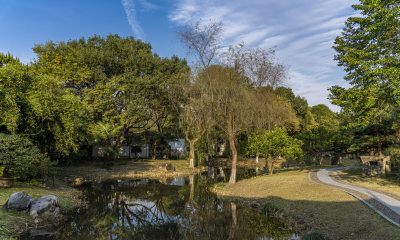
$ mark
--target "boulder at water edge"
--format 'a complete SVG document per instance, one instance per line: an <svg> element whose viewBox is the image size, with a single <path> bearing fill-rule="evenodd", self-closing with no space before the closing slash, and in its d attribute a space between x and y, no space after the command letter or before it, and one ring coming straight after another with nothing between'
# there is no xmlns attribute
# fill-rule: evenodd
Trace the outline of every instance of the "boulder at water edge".
<svg viewBox="0 0 400 240"><path fill-rule="evenodd" d="M28 210L30 206L32 200L33 200L31 196L24 192L16 192L12 194L11 194L9 199L6 203L3 208L7 210L14 210L19 211Z"/></svg>
<svg viewBox="0 0 400 240"><path fill-rule="evenodd" d="M35 200L32 200L31 204L30 211L31 216L36 217L46 215L56 215L60 212L59 206L59 202L57 197L53 195L48 195Z"/></svg>

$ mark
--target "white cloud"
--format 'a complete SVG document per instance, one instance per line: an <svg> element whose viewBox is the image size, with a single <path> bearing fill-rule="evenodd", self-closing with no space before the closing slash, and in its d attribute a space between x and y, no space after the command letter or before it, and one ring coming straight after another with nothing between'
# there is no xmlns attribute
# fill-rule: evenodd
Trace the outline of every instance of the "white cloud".
<svg viewBox="0 0 400 240"><path fill-rule="evenodd" d="M224 22L224 46L243 42L252 47L276 47L278 59L288 65L290 80L288 84L296 93L306 98L310 105L322 103L326 104L335 110L339 109L331 105L326 98L328 94L327 88L335 84L346 85L343 79L344 73L337 65L333 58L335 53L332 47L335 37L339 35L347 18L355 14L351 7L358 0L283 0L279 1L273 0L254 0L250 1L236 0L227 1L223 0L178 0L174 11L169 14L170 21L180 25L202 19L206 20L211 19Z"/></svg>
<svg viewBox="0 0 400 240"><path fill-rule="evenodd" d="M136 17L136 8L134 0L121 0L121 2L125 11L126 17L127 15L128 22L131 27L134 34L136 38L142 39L146 38L145 37L144 33Z"/></svg>
<svg viewBox="0 0 400 240"><path fill-rule="evenodd" d="M147 12L156 10L160 9L158 8L160 7L146 0L138 0L139 3L141 7L141 11L143 12Z"/></svg>

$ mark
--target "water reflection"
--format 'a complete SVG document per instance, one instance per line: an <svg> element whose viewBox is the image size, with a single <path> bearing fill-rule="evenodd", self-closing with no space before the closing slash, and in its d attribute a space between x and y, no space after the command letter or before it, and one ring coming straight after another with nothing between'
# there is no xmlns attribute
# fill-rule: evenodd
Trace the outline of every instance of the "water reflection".
<svg viewBox="0 0 400 240"><path fill-rule="evenodd" d="M79 209L76 213L69 216L66 224L57 233L56 239L292 239L293 235L280 220L269 218L262 214L257 210L226 201L219 200L216 196L209 191L214 181L209 179L224 179L229 173L228 169L214 168L198 176L191 176L187 178L178 178L162 181L143 179L127 179L88 184L83 190L86 197L87 206ZM246 177L250 174L256 174L256 170L243 172L238 172L239 179Z"/></svg>

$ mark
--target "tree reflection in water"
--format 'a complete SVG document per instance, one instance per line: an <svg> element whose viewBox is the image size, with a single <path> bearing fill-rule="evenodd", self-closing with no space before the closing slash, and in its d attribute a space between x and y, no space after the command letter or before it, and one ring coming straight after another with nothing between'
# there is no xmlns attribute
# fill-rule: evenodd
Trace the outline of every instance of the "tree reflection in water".
<svg viewBox="0 0 400 240"><path fill-rule="evenodd" d="M212 182L204 176L191 176L186 179L175 179L172 186L155 180L139 179L130 179L110 181L88 185L83 189L88 205L77 210L75 214L69 215L66 224L57 232L57 239L271 239L291 239L293 234L285 228L285 224L278 220L269 218L253 209L218 199L213 193L209 192ZM212 177L216 178L216 172L213 171Z"/></svg>

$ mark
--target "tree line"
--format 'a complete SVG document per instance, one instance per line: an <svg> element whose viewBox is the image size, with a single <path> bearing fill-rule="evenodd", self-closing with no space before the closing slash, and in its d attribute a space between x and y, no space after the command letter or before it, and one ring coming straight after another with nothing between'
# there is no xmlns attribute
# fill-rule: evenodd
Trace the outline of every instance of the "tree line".
<svg viewBox="0 0 400 240"><path fill-rule="evenodd" d="M199 22L182 28L176 33L190 54L190 58L194 63L190 67L187 61L176 56L164 59L153 52L150 44L133 38L110 35L106 37L95 36L84 39L38 44L33 47L36 57L30 64L24 64L10 54L0 54L0 131L2 139L14 135L30 141L44 157L60 164L69 164L82 159L90 159L92 146L103 146L103 159L115 160L121 145L135 141L149 144L154 160L160 150L167 152L169 139L185 138L189 153L189 165L192 169L200 162L218 158L217 146L222 143L229 148L226 154L230 159L232 171L230 182L236 182L236 166L239 156L267 159L269 171L273 172L274 160L284 157L305 164L322 164L326 154L338 157L346 153L389 154L395 156L399 148L399 102L398 98L399 62L398 36L395 31L399 29L399 4L395 1L380 1L376 5L370 1L362 1L353 7L361 12L361 16L349 18L341 35L337 37L334 47L337 52L335 58L348 74L346 78L352 86L348 89L338 86L330 87L330 100L343 109L340 113L333 112L323 104L310 107L304 98L295 95L291 89L284 86L287 76L287 68L276 59L274 49L250 48L242 43L228 47L221 45L223 26L217 22ZM48 160L44 166L51 166Z"/></svg>

